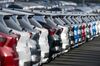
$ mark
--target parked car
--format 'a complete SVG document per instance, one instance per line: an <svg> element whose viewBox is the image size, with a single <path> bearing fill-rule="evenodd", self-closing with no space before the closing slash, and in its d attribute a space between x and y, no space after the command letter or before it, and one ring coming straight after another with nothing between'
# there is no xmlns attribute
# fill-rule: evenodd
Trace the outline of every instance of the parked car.
<svg viewBox="0 0 100 66"><path fill-rule="evenodd" d="M30 21L27 16L22 17L27 21L26 23L30 25L28 26L35 27L36 30L40 31L39 43L41 51L41 62L39 63L46 63L48 59L49 54L49 50L48 37L48 30L43 28L40 28L36 27L32 24L31 23L35 21ZM24 22L25 22L25 21L24 20Z"/></svg>
<svg viewBox="0 0 100 66"><path fill-rule="evenodd" d="M34 16L34 17L37 21L37 22L43 26L43 27L49 31L48 39L49 47L49 60L53 60L51 59L54 58L58 55L57 52L58 54L61 50L61 44L60 41L61 43L60 35L60 31L59 33L60 29L59 31L57 27L55 24L55 23L52 22L50 18L49 20L49 17L45 16L47 17L41 16ZM36 19L39 18L41 19Z"/></svg>
<svg viewBox="0 0 100 66"><path fill-rule="evenodd" d="M88 16L88 19L91 21L92 31L93 34L91 34L93 38L96 36L96 22L90 18L93 16Z"/></svg>
<svg viewBox="0 0 100 66"><path fill-rule="evenodd" d="M56 17L52 19L54 20L54 22L59 25L57 26L62 29L62 32L60 36L61 37L62 45L62 52L68 52L70 48L69 40L68 36L69 37L68 33L69 35L68 30L69 32L68 26L59 18L61 17Z"/></svg>
<svg viewBox="0 0 100 66"><path fill-rule="evenodd" d="M16 26L16 24L9 16L5 16L3 19L3 17L1 18L2 22L1 22L4 26L4 29L6 26L7 29L6 30L10 29L11 31L10 30L11 34L15 34L19 36L19 39L17 43L17 47L16 47L19 57L19 64L20 66L27 65L31 65L31 54L30 45L34 44L34 41L29 38L31 37L30 33L26 32L25 32L20 31L20 28L18 32L18 26ZM35 48L36 46L35 44L33 48L33 45L31 48L37 49ZM22 57L22 52L24 54ZM16 27L17 30L15 30ZM15 23L15 24L14 25L14 23ZM4 25L4 24L5 24L6 25ZM23 38L24 38L24 39L23 40ZM26 51L25 52L25 50L26 50ZM35 61L36 61L36 60L35 59Z"/></svg>
<svg viewBox="0 0 100 66"><path fill-rule="evenodd" d="M43 27L42 26L42 25L37 22L34 18L33 16L29 16L28 19L31 25L35 26L37 30L40 30L41 31L41 35L39 41L40 46L41 44L41 63L45 63L48 62L49 56L49 49L48 36L49 32L48 34L48 30Z"/></svg>
<svg viewBox="0 0 100 66"><path fill-rule="evenodd" d="M15 39L19 38L15 35L8 35L4 33L0 32L0 65L3 66L19 66L19 59L18 55L16 51L17 40Z"/></svg>
<svg viewBox="0 0 100 66"><path fill-rule="evenodd" d="M89 41L91 37L90 27L91 29L91 27L89 23L88 22L89 20L85 17L87 16L83 16L82 18L81 16L82 21L84 21L86 25L86 41Z"/></svg>
<svg viewBox="0 0 100 66"><path fill-rule="evenodd" d="M70 16L67 18L71 23L73 25L71 25L73 33L73 37L74 43L73 47L78 47L79 38L78 29L79 31L77 23L72 20L72 16Z"/></svg>
<svg viewBox="0 0 100 66"><path fill-rule="evenodd" d="M18 26L14 20L13 21L12 16L6 16L5 15L4 20L7 26L8 27L13 30L12 32L16 34L16 33L20 35L20 39L18 43L20 43L16 46L18 47L16 47L20 57L20 65L24 66L23 65L23 64L26 65L34 65L32 64L36 65L34 64L38 65L40 60L40 56L39 58L40 54L39 53L41 52L40 49L35 40L31 39L32 38L37 38L33 36L30 32L26 32L22 31L24 29L20 30L16 30L20 27L21 28L23 27ZM25 56L22 56L22 52L24 54L25 52ZM21 44L22 42L22 46Z"/></svg>
<svg viewBox="0 0 100 66"><path fill-rule="evenodd" d="M86 41L86 22L85 24L84 19L83 21L81 16L76 18L78 22L79 21L81 24L81 33L82 35L81 34L82 39L82 43L85 43Z"/></svg>
<svg viewBox="0 0 100 66"><path fill-rule="evenodd" d="M90 17L93 22L93 25L94 37L98 36L98 25L99 25L98 21L94 18L96 16L92 16Z"/></svg>
<svg viewBox="0 0 100 66"><path fill-rule="evenodd" d="M83 44L82 37L82 27L81 29L82 25L82 22L81 21L76 19L77 18L80 16L73 16L72 19L75 23L76 21L76 23L78 26L78 32L79 38L78 45L79 45Z"/></svg>
<svg viewBox="0 0 100 66"><path fill-rule="evenodd" d="M94 16L94 18L96 21L96 31L97 29L96 33L98 37L99 36L100 30L100 22L98 16Z"/></svg>
<svg viewBox="0 0 100 66"><path fill-rule="evenodd" d="M69 39L70 47L73 48L74 48L74 33L72 24L68 19L67 20L68 16L65 16L63 19L63 20L67 25L68 23L69 29Z"/></svg>

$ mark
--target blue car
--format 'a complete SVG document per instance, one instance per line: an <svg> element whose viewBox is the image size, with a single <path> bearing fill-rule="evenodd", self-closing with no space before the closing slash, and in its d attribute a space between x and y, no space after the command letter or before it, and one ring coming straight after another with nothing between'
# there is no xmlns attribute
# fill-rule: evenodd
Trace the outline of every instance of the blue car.
<svg viewBox="0 0 100 66"><path fill-rule="evenodd" d="M79 36L78 31L78 25L76 24L75 23L73 29L74 27L74 39L75 45L73 46L78 47Z"/></svg>
<svg viewBox="0 0 100 66"><path fill-rule="evenodd" d="M92 27L93 34L93 38L94 37L96 36L96 22L94 21L92 25L93 29Z"/></svg>

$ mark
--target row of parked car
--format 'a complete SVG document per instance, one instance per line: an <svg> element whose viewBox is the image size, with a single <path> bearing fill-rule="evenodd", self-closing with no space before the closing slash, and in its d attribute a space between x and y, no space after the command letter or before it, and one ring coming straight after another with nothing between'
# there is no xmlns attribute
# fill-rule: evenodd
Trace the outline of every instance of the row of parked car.
<svg viewBox="0 0 100 66"><path fill-rule="evenodd" d="M33 13L27 12L20 10L2 9L0 11L0 66L39 66L45 63L47 63L51 61L59 55L60 55L67 52L72 48L76 48L88 41L93 39L98 36L99 36L100 32L100 15L96 14L89 14L82 16L84 15L58 15L36 15Z"/></svg>

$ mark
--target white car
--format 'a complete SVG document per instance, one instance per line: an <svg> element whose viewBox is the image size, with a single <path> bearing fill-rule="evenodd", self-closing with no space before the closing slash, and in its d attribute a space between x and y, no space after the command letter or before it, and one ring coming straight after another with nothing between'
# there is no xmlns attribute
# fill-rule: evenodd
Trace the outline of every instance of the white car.
<svg viewBox="0 0 100 66"><path fill-rule="evenodd" d="M64 23L60 18L56 18L55 17L54 22L57 23L59 28L62 28L62 32L60 36L61 36L62 44L62 48L64 51L62 52L68 52L69 50L70 45L69 44L68 31L68 26L64 25Z"/></svg>
<svg viewBox="0 0 100 66"><path fill-rule="evenodd" d="M62 31L61 30L63 29L58 28L57 24L53 22L53 20L49 17L45 17L47 18L43 17L43 21L40 22L42 25L49 26L44 28L48 29L49 33L49 39L50 53L49 58L52 59L50 58L54 58L58 55L61 54L62 49L61 45L62 47L61 37L60 36Z"/></svg>
<svg viewBox="0 0 100 66"><path fill-rule="evenodd" d="M96 23L92 20L90 16L88 16L90 26L91 26L90 30L91 34L91 40L95 37L96 33L96 26L95 28Z"/></svg>
<svg viewBox="0 0 100 66"><path fill-rule="evenodd" d="M68 16L69 17L66 19L70 21L72 25L71 24L72 28L73 36L74 45L72 46L73 48L78 47L79 43L78 45L79 41L79 36L78 31L79 33L79 27L77 23L72 20L72 16Z"/></svg>
<svg viewBox="0 0 100 66"><path fill-rule="evenodd" d="M93 38L93 29L92 31L93 27L93 24L89 19L88 22L87 22L89 26L90 36L90 40L94 39ZM88 19L88 18L87 17L87 19Z"/></svg>
<svg viewBox="0 0 100 66"><path fill-rule="evenodd" d="M41 31L40 38L39 39L39 43L41 50L41 63L44 63L48 61L49 53L49 49L48 36L48 30L44 28L32 17L30 18L28 18L31 25L34 26L36 25L39 26L35 28L40 31Z"/></svg>
<svg viewBox="0 0 100 66"><path fill-rule="evenodd" d="M68 24L69 28L69 41L71 46L75 45L74 44L74 39L73 41L74 36L73 27L71 22L65 17L64 16L63 21Z"/></svg>
<svg viewBox="0 0 100 66"><path fill-rule="evenodd" d="M99 32L99 24L100 26L99 21L97 21L96 17L92 16L91 17L91 18L95 24L94 23L94 28L96 31L96 36L98 36Z"/></svg>
<svg viewBox="0 0 100 66"><path fill-rule="evenodd" d="M98 35L100 34L100 17L99 19L97 15L95 18L97 22L96 23L97 27L96 27Z"/></svg>
<svg viewBox="0 0 100 66"><path fill-rule="evenodd" d="M21 26L27 29L27 31L29 31L33 33L37 31L41 32L39 34L39 36L38 43L40 47L41 53L41 59L40 63L44 63L47 62L48 58L49 57L45 57L49 55L49 50L48 37L48 31L45 29L43 29L36 27L30 23L30 22L27 16L21 16L19 20L18 18L18 20ZM32 22L32 21L31 20L31 22Z"/></svg>

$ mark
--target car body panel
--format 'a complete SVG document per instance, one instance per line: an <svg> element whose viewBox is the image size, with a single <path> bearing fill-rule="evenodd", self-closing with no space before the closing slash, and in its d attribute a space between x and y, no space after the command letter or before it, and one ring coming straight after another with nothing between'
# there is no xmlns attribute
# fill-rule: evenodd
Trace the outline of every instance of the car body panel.
<svg viewBox="0 0 100 66"><path fill-rule="evenodd" d="M1 66L19 66L19 59L18 55L16 51L17 39L16 41L17 36L12 35L14 36L10 35L8 35L0 32L0 38L3 38L7 40L3 41L6 43L3 43L3 46L0 46L0 56L1 60L0 58L1 64ZM2 44L1 41L0 44Z"/></svg>

